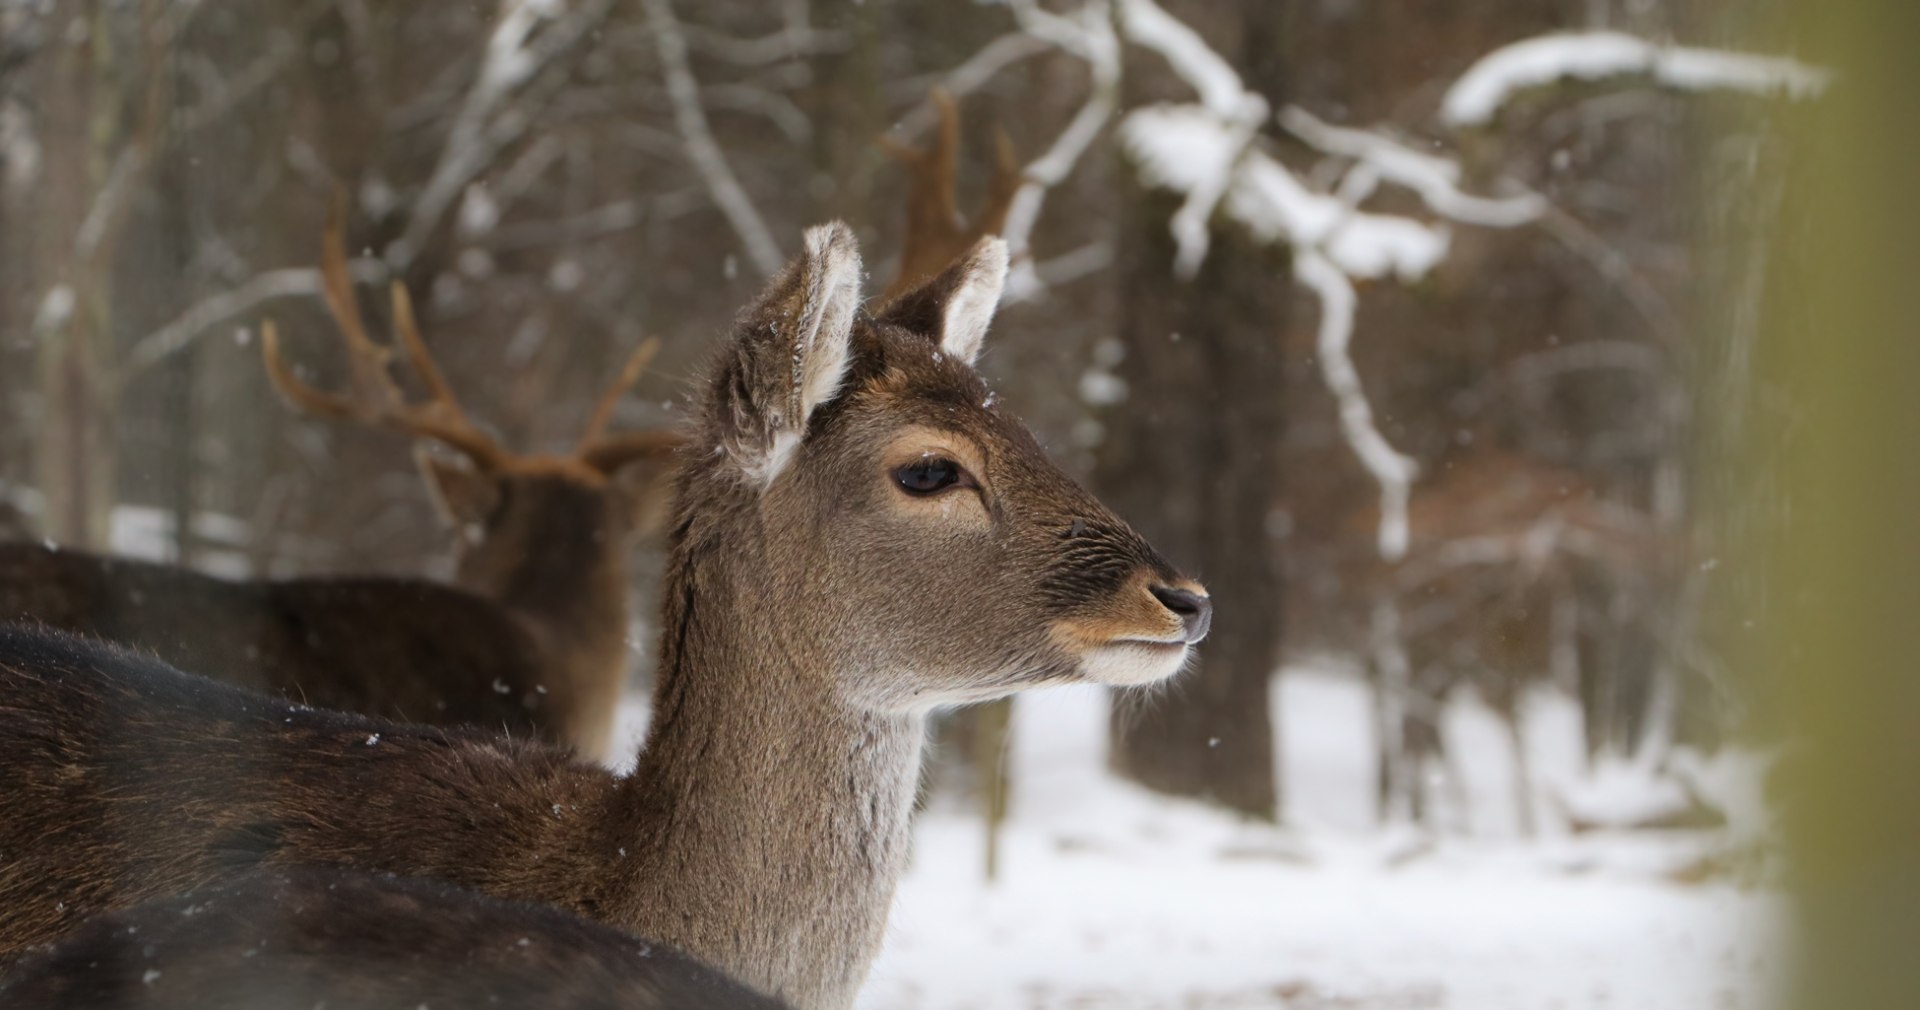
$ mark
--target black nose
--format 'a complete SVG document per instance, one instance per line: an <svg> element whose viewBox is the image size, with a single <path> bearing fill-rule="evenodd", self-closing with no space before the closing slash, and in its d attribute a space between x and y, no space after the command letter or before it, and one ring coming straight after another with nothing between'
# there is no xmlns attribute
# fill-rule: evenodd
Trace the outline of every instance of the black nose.
<svg viewBox="0 0 1920 1010"><path fill-rule="evenodd" d="M1178 615L1183 623L1184 639L1187 643L1198 643L1206 637L1210 628L1212 612L1210 597L1184 589L1155 585L1150 590L1153 596L1169 610Z"/></svg>

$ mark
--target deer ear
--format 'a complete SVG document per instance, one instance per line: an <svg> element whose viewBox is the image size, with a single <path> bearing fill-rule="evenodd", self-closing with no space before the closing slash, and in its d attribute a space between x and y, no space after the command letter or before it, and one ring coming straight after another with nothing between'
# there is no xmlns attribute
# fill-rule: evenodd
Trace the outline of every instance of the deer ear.
<svg viewBox="0 0 1920 1010"><path fill-rule="evenodd" d="M436 509L448 524L465 533L484 525L499 507L502 497L501 485L494 476L478 469L467 463L439 456L422 446L416 449L416 462L425 478Z"/></svg>
<svg viewBox="0 0 1920 1010"><path fill-rule="evenodd" d="M883 321L934 337L943 352L972 365L978 356L1001 297L1008 270L1008 252L1005 240L990 236L976 243L971 250L939 275L895 300L880 314Z"/></svg>
<svg viewBox="0 0 1920 1010"><path fill-rule="evenodd" d="M733 353L716 390L726 403L719 418L726 447L748 474L764 486L773 482L803 438L812 412L838 395L850 362L853 324L861 297L861 262L856 240L847 225L837 222L807 230L803 251L736 322Z"/></svg>

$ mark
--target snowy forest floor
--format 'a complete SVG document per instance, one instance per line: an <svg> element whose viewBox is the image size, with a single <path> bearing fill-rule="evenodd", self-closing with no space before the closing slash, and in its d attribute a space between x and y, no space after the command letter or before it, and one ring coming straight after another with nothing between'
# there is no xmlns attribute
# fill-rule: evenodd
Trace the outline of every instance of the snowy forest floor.
<svg viewBox="0 0 1920 1010"><path fill-rule="evenodd" d="M1051 691L1019 699L1010 758L1014 796L995 883L985 881L983 823L958 797L936 796L918 823L912 867L897 896L887 945L859 1005L861 1010L1223 1008L1459 1008L1463 1010L1761 1010L1780 980L1788 915L1777 892L1725 882L1679 883L1674 875L1754 828L1737 795L1714 797L1732 808L1728 830L1570 834L1548 802L1538 838L1515 834L1509 743L1489 713L1463 698L1450 706L1447 726L1466 774L1469 811L1442 811L1452 829L1434 834L1371 825L1372 745L1364 690L1356 680L1324 671L1292 670L1277 679L1276 706L1288 798L1286 827L1258 824L1130 787L1104 772L1106 698L1095 689ZM1594 805L1658 802L1657 790L1617 772L1608 785L1583 770L1572 708L1548 698L1533 706L1528 739L1543 795ZM631 733L645 716L637 704L629 710Z"/></svg>

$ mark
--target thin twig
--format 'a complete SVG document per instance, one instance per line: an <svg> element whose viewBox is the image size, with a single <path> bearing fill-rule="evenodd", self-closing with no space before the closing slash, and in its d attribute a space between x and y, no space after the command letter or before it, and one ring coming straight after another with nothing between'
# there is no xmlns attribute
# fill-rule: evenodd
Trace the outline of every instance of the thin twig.
<svg viewBox="0 0 1920 1010"><path fill-rule="evenodd" d="M654 34L664 76L687 155L700 174L714 200L745 247L748 256L762 276L772 276L781 266L784 258L776 242L732 170L713 135L700 102L699 88L688 61L686 40L668 0L643 0Z"/></svg>

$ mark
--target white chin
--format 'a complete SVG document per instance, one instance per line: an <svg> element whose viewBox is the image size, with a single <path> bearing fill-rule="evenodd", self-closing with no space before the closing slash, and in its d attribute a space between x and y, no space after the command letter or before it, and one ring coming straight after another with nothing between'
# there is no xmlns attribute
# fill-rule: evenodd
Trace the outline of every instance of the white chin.
<svg viewBox="0 0 1920 1010"><path fill-rule="evenodd" d="M1168 678L1181 670L1190 652L1190 646L1182 643L1115 642L1093 648L1081 658L1080 673L1089 681L1114 686L1132 686L1149 684Z"/></svg>

